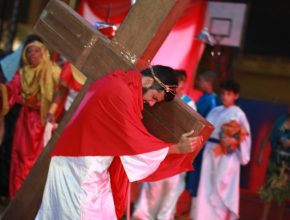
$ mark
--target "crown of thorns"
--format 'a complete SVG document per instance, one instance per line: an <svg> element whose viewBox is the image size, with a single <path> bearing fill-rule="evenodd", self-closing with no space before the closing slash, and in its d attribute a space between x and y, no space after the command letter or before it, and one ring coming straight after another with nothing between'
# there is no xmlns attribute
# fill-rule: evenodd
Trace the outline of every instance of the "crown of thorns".
<svg viewBox="0 0 290 220"><path fill-rule="evenodd" d="M154 71L152 66L149 66L149 68L154 79L165 91L167 93L172 93L170 94L174 95L176 94L175 87L176 89L177 85L167 85L162 82L156 75Z"/></svg>

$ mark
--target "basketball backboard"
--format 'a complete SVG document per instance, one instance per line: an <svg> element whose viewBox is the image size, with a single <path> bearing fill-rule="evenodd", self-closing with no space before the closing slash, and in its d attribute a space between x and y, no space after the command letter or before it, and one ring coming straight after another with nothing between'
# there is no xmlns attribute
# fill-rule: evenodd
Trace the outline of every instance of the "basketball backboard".
<svg viewBox="0 0 290 220"><path fill-rule="evenodd" d="M243 3L236 3L218 2L214 2L208 1L208 7L206 16L205 25L207 27L210 34L216 40L215 44L218 44L226 46L240 47L243 31L244 26L245 24L245 20L247 5Z"/></svg>

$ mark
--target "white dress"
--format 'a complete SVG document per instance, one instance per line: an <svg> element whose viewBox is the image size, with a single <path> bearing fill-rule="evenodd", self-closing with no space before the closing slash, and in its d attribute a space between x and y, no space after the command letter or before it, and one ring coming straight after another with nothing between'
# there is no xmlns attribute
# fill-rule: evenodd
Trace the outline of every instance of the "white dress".
<svg viewBox="0 0 290 220"><path fill-rule="evenodd" d="M212 220L239 219L239 203L240 165L244 165L248 163L250 159L251 139L250 134L245 140L240 143L240 150L237 150L231 154L216 157L213 153L216 143L208 142L203 153L203 160L198 191L196 211L194 220ZM250 133L249 123L243 111L238 106L233 106L226 108L223 106L217 106L207 115L207 120L211 122L215 127L215 129L211 136L212 138L219 139L220 130L222 125L232 120L236 120L241 125Z"/></svg>
<svg viewBox="0 0 290 220"><path fill-rule="evenodd" d="M165 179L159 181L153 182L148 182L142 183L140 193L137 201L135 205L135 209L132 218L141 220L173 220L175 215L176 207L177 202L181 194L185 188L185 177L186 173L181 173ZM194 101L189 97L185 95L182 95L181 98L185 103L195 110L196 108Z"/></svg>
<svg viewBox="0 0 290 220"><path fill-rule="evenodd" d="M141 188L140 195L136 203L135 210L132 217L133 220L172 220L174 219L176 204L178 199L180 195L183 191L185 187L185 172L159 181L153 182L147 182L143 183Z"/></svg>
<svg viewBox="0 0 290 220"><path fill-rule="evenodd" d="M43 197L41 205L36 217L37 220L93 220L110 220L117 219L113 199L110 183L110 176L108 172L108 168L113 160L113 156L95 156L75 157L53 156L51 160ZM154 172L158 167L160 163L166 156L168 152L168 147L160 150L152 152L131 156L120 156L121 160L130 182L142 179Z"/></svg>

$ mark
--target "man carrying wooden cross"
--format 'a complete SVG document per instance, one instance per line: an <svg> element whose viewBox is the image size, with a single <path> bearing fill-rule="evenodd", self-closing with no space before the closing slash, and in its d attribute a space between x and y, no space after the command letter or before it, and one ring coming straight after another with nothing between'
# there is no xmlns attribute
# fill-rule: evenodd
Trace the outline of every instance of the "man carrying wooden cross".
<svg viewBox="0 0 290 220"><path fill-rule="evenodd" d="M192 137L193 131L183 134L177 144L167 143L156 138L147 131L141 120L144 103L152 107L156 103L164 101L171 101L174 97L178 82L173 69L163 66L154 66L141 71L136 70L126 71L115 71L95 82L91 85L77 110L58 141L52 153L52 157L41 206L35 219L116 219L122 216L126 203L126 195L129 181L133 182L139 180L154 181L182 172L192 169L191 162L186 154L201 148L202 136Z"/></svg>
<svg viewBox="0 0 290 220"><path fill-rule="evenodd" d="M81 106L78 105L86 93L92 82L117 69L127 70L136 68L141 69L151 60L174 24L183 11L190 0L155 0L137 1L131 9L112 40L105 38L75 12L61 1L57 0L51 0L41 15L40 19L35 28L37 33L53 48L57 50L62 54L83 73L87 76L86 82L72 106L66 114L46 147L16 196L4 213L2 219L35 219L42 197L52 151L56 154L54 150L55 144L71 140L69 144L77 144L85 139L74 140L83 128L78 127L69 138L60 138L66 141L58 142L64 129L72 126L66 126L78 106L78 113L72 118L71 125L81 117L84 117L85 113L82 109L90 109L88 100L95 101L90 90ZM194 129L194 135L202 135L204 140L208 138L213 129L212 125L179 100L175 99L171 102L163 102L151 108L146 105L143 112L143 122L149 132L168 143L177 143L183 134ZM120 127L132 123L131 116L132 108L134 114L141 118L140 111L142 104L142 94L139 99L133 99L136 94L132 89L131 96L119 100L121 108L127 105L127 99L132 100L132 106L124 110L128 117L124 119L124 117L120 118L117 114L111 120L113 124L105 124L103 120L98 124L86 123L87 129L83 135L88 136L92 132L101 149L108 149L99 142L103 136L101 131L116 124ZM102 160L111 156L115 156L109 168L110 172L111 186L113 191L114 201L119 202L115 207L118 217L123 213L124 205L118 206L124 203L128 181L124 169L120 166L121 162L118 155L124 156L118 151L114 152L112 147L111 155L100 154L95 156L103 156ZM118 132L110 133L111 144L121 136L125 142L121 146L111 145L119 150L128 140L135 141L134 147L141 149L134 153L146 152L144 147L151 146L152 151L160 149L168 144L165 143L159 145L160 141L154 138L154 145L150 144L152 140L147 143L147 139L150 139L151 135L141 132L145 139L135 135L136 131L129 130L131 138L129 139L120 128ZM71 180L69 186L62 189L68 201L80 201L81 197L74 197L63 190L75 187ZM173 162L169 170L174 166L187 168L191 166L191 161L184 160L180 163ZM123 89L116 88L110 90L111 96L106 99L108 104L112 105L110 101L114 90L120 95ZM121 74L118 78L125 80L130 88L135 88L134 84L130 84L130 76L126 77ZM190 154L183 155L191 160L197 155L198 150ZM86 171L79 162L79 174ZM70 148L64 147L57 147L59 153ZM167 83L156 73L163 84L174 85L174 83ZM172 159L182 155L174 154L166 157ZM76 148L76 152L84 153L86 149ZM160 164L160 169L168 164L166 160ZM158 172L158 179L162 173L167 178L168 173ZM54 208L58 207L56 202L51 199ZM53 161L64 156L53 156ZM146 181L153 180L154 172ZM68 174L73 170L65 172L65 164L62 172ZM100 101L99 109L105 111ZM154 165L149 161L146 166L150 167ZM84 187L89 185L82 182L80 186ZM139 87L142 93L142 82L140 77L141 83ZM103 117L95 114L90 119L96 117ZM64 201L66 198L60 197L59 200ZM70 156L79 156L79 154L67 155ZM116 72L112 77L119 76ZM167 95L171 89L166 89ZM65 216L61 219L72 218ZM116 113L120 112L118 106ZM91 111L95 111L94 105ZM101 81L109 78L104 77ZM76 206L75 210L80 213ZM107 208L114 213L113 209ZM154 68L155 73L159 71ZM140 142L145 144L140 146Z"/></svg>

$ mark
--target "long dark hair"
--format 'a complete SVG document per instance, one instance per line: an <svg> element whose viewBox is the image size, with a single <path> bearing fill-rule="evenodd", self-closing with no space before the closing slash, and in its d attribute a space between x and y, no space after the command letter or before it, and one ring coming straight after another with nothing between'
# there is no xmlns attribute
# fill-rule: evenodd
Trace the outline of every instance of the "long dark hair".
<svg viewBox="0 0 290 220"><path fill-rule="evenodd" d="M175 94L175 90L178 85L178 80L175 73L175 70L167 66L157 65L156 65L149 68L147 68L141 71L142 76L146 76L151 77L155 80L154 81L152 85L149 89L155 89L159 91L160 91L164 90L165 92L164 100L166 101L170 101L174 98ZM164 88L164 85L168 87L170 89L169 91ZM159 80L162 82L161 83L157 81ZM154 74L155 76L152 75ZM157 76L157 80L156 79Z"/></svg>

